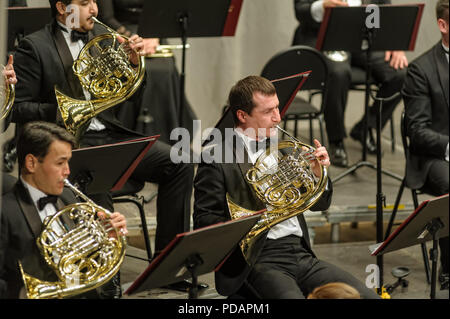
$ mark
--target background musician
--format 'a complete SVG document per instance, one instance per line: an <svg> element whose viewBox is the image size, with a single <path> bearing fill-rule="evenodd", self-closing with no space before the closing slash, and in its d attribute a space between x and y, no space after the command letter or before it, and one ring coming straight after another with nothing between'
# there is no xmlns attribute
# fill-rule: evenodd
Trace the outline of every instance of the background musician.
<svg viewBox="0 0 450 319"><path fill-rule="evenodd" d="M330 155L333 165L344 167L348 166L348 156L343 142L347 135L345 125L345 113L349 89L352 79L352 67L358 67L364 69L366 59L365 52L351 52L349 59L342 62L338 62L327 59L329 70L329 82L324 115L330 150ZM318 34L325 8L330 7L369 4L390 4L391 0L376 0L372 1L362 0L351 0L347 1L333 0L294 0L294 9L299 25L294 34L293 45L306 45L315 47ZM380 89L376 97L389 97L401 90L408 63L404 51L387 51L385 52L371 52L371 76ZM362 144L366 142L368 154L376 154L376 146L371 130L376 128L376 115L378 111L378 101L374 106L369 108L367 141L363 141L363 118L351 129L350 136ZM382 129L391 117L395 108L401 100L400 96L390 101L383 103L381 121Z"/></svg>
<svg viewBox="0 0 450 319"><path fill-rule="evenodd" d="M441 34L441 40L430 49L410 64L402 91L405 108L405 117L407 134L410 141L410 153L406 163L407 175L407 185L415 189L423 189L427 193L437 196L449 193L449 52L449 0L438 0L436 6L437 23ZM441 265L440 276L441 289L449 289L449 236L439 239Z"/></svg>
<svg viewBox="0 0 450 319"><path fill-rule="evenodd" d="M42 229L42 224L45 218L54 214L66 206L78 202L71 190L64 187L63 181L70 175L69 163L75 141L72 135L62 128L54 124L46 122L31 122L25 125L19 137L17 146L20 177L13 189L2 197L2 205L0 241L0 283L4 283L3 290L1 294L1 298L19 298L20 291L23 287L23 281L18 266L18 260L22 263L25 272L45 281L57 281L58 279L53 271L46 263L36 244L36 240ZM125 216L115 211L111 216L110 223L114 228L121 229L123 234L127 234ZM105 296L100 288L97 294L96 290L88 293L83 297L94 298L100 298ZM104 218L104 214L100 212L99 217ZM45 204L44 199L49 199Z"/></svg>
<svg viewBox="0 0 450 319"><path fill-rule="evenodd" d="M306 222L302 213L275 225L260 236L253 245L253 252L247 265L239 246L235 249L215 275L217 291L224 296L257 297L268 299L303 299L315 288L329 282L341 281L351 285L357 289L363 298L377 298L376 294L368 289L351 275L332 265L317 258L311 248ZM194 184L195 193L194 214L194 224L196 228L230 220L230 214L227 206L226 193L230 194L231 198L245 208L256 211L266 208L264 203L259 200L253 190L244 179L245 174L265 148L256 151L251 145L256 140L260 142L272 136L274 127L280 122L279 103L273 83L259 76L249 76L239 81L231 90L229 96L229 107L234 116L237 145L243 145L247 160L239 164L234 151L233 163L219 163L215 161L209 164L204 162L199 165ZM330 206L332 194L332 184L328 179L328 185L319 200L312 206L311 210L325 210ZM330 163L327 151L316 139L314 157L324 166L328 167ZM311 163L315 175L320 176L321 172L314 158ZM222 141L225 148L228 141ZM263 130L262 136L259 130Z"/></svg>

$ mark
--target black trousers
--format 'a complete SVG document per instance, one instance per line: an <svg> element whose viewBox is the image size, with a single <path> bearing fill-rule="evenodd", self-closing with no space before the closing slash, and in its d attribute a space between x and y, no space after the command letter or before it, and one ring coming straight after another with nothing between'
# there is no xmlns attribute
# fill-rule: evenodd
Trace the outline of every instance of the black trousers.
<svg viewBox="0 0 450 319"><path fill-rule="evenodd" d="M190 164L181 163L177 164L173 163L170 158L170 146L157 140L150 149L132 174L130 178L140 181L154 183L158 184L157 209L157 226L155 238L155 253L160 252L177 234L189 231L190 223L190 204L193 186L194 166ZM94 132L90 131L85 134L81 142L82 146L94 146L114 143L127 140L134 139L135 137L117 133L109 130L105 130L100 132Z"/></svg>
<svg viewBox="0 0 450 319"><path fill-rule="evenodd" d="M366 54L362 53L353 53L348 61L340 62L335 62L327 59L330 73L330 80L328 84L327 102L324 111L324 116L328 138L330 142L337 142L342 140L347 136L345 126L345 113L348 95L352 79L352 67L357 67L365 69ZM384 62L384 52L372 52L370 57L371 75L375 82L381 86L377 96L386 98L401 90L406 73L406 69L400 70L396 70L390 67L388 62ZM400 94L398 97L388 102L383 103L382 107L381 122L383 128L390 118L396 106L401 100ZM376 128L376 116L379 109L379 103L375 103L369 110L368 117L368 124L369 128ZM359 123L358 129L362 129L362 119Z"/></svg>
<svg viewBox="0 0 450 319"><path fill-rule="evenodd" d="M297 236L288 236L283 238L275 240L267 239L264 247L254 267L247 278L248 285L256 291L261 298L266 299L303 299L309 295L315 288L331 282L343 282L349 284L359 291L362 299L375 299L379 298L375 291L366 287L363 283L347 272L329 263L320 260L313 256L305 247L304 240L302 239L303 246Z"/></svg>

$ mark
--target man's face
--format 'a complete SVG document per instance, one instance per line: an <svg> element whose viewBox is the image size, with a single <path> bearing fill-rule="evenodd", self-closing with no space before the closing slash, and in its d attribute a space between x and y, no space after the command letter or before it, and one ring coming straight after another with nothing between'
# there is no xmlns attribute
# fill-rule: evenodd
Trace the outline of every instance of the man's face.
<svg viewBox="0 0 450 319"><path fill-rule="evenodd" d="M79 10L74 10L69 7L69 12L64 12L68 9L63 4L64 11L63 19L66 25L75 29L82 32L87 32L93 29L94 25L94 21L90 18L97 17L98 13L97 0L72 0L71 5L69 6L76 6Z"/></svg>
<svg viewBox="0 0 450 319"><path fill-rule="evenodd" d="M276 134L277 130L275 128L281 121L279 110L279 102L278 98L276 94L268 96L256 91L253 95L253 100L255 105L253 109L249 115L245 111L243 115L242 129L246 130L250 128L256 131L256 138L270 137L272 135ZM257 132L262 132L263 136Z"/></svg>
<svg viewBox="0 0 450 319"><path fill-rule="evenodd" d="M70 175L69 162L72 155L72 147L69 143L62 141L56 140L50 145L48 154L43 158L39 159L30 154L29 156L34 157L32 167L27 169L32 173L30 183L36 188L49 195L59 195L62 193L64 186L64 180Z"/></svg>

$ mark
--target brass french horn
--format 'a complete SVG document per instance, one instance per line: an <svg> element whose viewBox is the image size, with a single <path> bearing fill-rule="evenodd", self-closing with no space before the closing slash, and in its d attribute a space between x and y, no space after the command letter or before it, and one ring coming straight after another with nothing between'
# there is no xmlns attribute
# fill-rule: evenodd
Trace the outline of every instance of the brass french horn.
<svg viewBox="0 0 450 319"><path fill-rule="evenodd" d="M173 57L174 55L173 51L176 50L181 50L183 49L183 45L158 45L156 48L156 52L152 54L146 56L146 57L151 58L164 58ZM189 49L190 48L190 44L186 44L184 48Z"/></svg>
<svg viewBox="0 0 450 319"><path fill-rule="evenodd" d="M109 32L95 37L86 44L80 52L78 58L74 63L72 68L74 73L78 78L83 88L87 90L94 99L88 100L78 100L70 97L64 94L55 87L55 92L59 110L66 129L71 133L79 140L91 119L105 110L110 108L128 99L137 91L143 80L145 73L145 58L141 55L138 65L134 66L129 60L129 55L125 47L128 38L121 36L125 39L124 43L119 44L117 39L118 33L101 22L94 17L91 18L96 22L100 24L106 28Z"/></svg>
<svg viewBox="0 0 450 319"><path fill-rule="evenodd" d="M47 217L44 221L43 229L36 242L41 253L49 267L54 271L58 278L56 282L43 281L30 275L25 272L20 261L19 266L24 283L26 294L29 299L44 299L73 297L101 286L110 280L119 270L125 255L126 240L122 233L114 228L117 237L110 237L108 233L114 229L106 228L96 215L100 211L105 212L109 218L110 213L105 209L97 205L90 199L76 188L66 179L64 184L69 187L86 202L69 205L55 214Z"/></svg>
<svg viewBox="0 0 450 319"><path fill-rule="evenodd" d="M326 168L319 163L321 170L321 177L316 177L311 169L309 160L312 156L313 147L302 142L277 126L277 128L289 136L290 140L280 141L276 147L268 147L264 153L259 157L254 165L247 172L245 177L247 182L253 188L258 198L266 205L267 210L263 212L260 219L240 242L240 248L244 256L248 260L255 240L264 232L281 222L302 213L315 204L325 190L328 177ZM231 219L235 219L252 215L258 212L246 209L233 202L229 194L226 195Z"/></svg>
<svg viewBox="0 0 450 319"><path fill-rule="evenodd" d="M4 66L0 65L0 107L1 105L0 114L0 120L2 120L6 118L10 112L13 106L15 97L15 85L9 82L3 75Z"/></svg>

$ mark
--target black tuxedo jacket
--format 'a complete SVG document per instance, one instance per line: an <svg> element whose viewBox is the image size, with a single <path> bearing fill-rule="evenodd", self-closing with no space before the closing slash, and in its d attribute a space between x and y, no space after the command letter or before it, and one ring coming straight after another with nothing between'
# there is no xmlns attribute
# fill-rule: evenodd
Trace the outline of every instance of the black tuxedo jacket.
<svg viewBox="0 0 450 319"><path fill-rule="evenodd" d="M84 100L83 91L78 79L72 71L73 59L65 40L61 29L55 20L42 29L26 37L20 42L14 57L14 65L18 80L16 87L16 94L13 112L12 121L19 124L39 120L56 123L59 117L56 98L54 90L55 86L65 94L71 97ZM142 135L129 129L118 120L116 114L123 108L137 107L135 101L139 99L144 82L139 91L135 93L130 100L112 108L107 109L97 116L107 128L121 133L138 137ZM96 35L105 33L105 28L95 25L94 29L89 34L90 40Z"/></svg>
<svg viewBox="0 0 450 319"><path fill-rule="evenodd" d="M408 186L417 189L424 185L431 163L437 159L444 160L446 148L449 142L449 65L440 41L436 45L412 62L409 66L402 92L405 106L405 117L407 134L410 139L409 155L407 159L406 177Z"/></svg>
<svg viewBox="0 0 450 319"><path fill-rule="evenodd" d="M236 160L236 152L233 146L224 142L222 152L223 158L228 150L233 153L233 163L206 163L202 162L199 166L194 183L195 194L194 211L194 229L230 220L230 215L226 199L226 193L230 195L234 202L247 209L257 211L266 208L245 180L245 174L251 166L244 158L248 158L244 152L243 164ZM215 275L216 289L221 295L228 296L236 292L244 282L251 269L245 260L238 245ZM327 189L319 200L311 209L317 211L325 210L331 205L332 189L330 181ZM255 241L251 257L250 264L254 263L265 242L268 230ZM303 214L299 214L298 219L309 250L314 255L310 247L309 237L306 223ZM239 137L237 143L241 143Z"/></svg>
<svg viewBox="0 0 450 319"><path fill-rule="evenodd" d="M43 223L28 191L19 179L12 191L2 196L1 219L0 248L0 281L3 280L7 287L0 298L18 298L20 290L23 286L23 281L18 266L19 259L23 266L25 272L42 280L53 281L57 280L56 276L46 263L36 245L36 241L42 230ZM68 205L77 202L76 198L70 189L65 188L62 194L57 201L56 207L58 211Z"/></svg>
<svg viewBox="0 0 450 319"><path fill-rule="evenodd" d="M311 4L318 0L294 0L294 4L295 14L299 24L295 32L293 40L293 45L307 45L315 48L317 38L321 23L316 22L313 18L311 14ZM362 0L361 2L364 4L389 4L392 2L389 0Z"/></svg>

